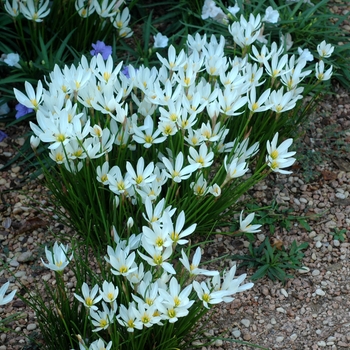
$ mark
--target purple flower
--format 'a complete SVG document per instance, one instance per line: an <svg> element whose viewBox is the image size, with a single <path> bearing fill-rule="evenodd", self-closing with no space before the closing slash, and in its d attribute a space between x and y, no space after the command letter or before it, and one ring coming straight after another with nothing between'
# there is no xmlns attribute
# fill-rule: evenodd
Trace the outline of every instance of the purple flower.
<svg viewBox="0 0 350 350"><path fill-rule="evenodd" d="M0 142L2 142L7 136L8 138L8 135L2 131L0 129Z"/></svg>
<svg viewBox="0 0 350 350"><path fill-rule="evenodd" d="M29 108L20 103L18 103L15 107L15 108L17 111L15 118L18 119L34 111L32 108Z"/></svg>
<svg viewBox="0 0 350 350"><path fill-rule="evenodd" d="M100 53L105 61L106 59L107 61L108 57L112 54L112 47L107 45L105 45L105 43L101 41L97 41L96 44L92 44L92 46L94 50L91 50L90 52L92 56L96 56Z"/></svg>
<svg viewBox="0 0 350 350"><path fill-rule="evenodd" d="M129 70L128 66L124 66L124 68L120 71L129 79L130 78L129 71Z"/></svg>

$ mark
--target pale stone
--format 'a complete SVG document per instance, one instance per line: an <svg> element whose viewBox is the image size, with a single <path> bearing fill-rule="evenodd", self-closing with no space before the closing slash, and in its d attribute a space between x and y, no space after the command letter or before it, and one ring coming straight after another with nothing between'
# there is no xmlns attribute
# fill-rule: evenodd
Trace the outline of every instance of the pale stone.
<svg viewBox="0 0 350 350"><path fill-rule="evenodd" d="M241 331L237 329L237 330L232 331L232 333L233 337L237 338L241 337Z"/></svg>
<svg viewBox="0 0 350 350"><path fill-rule="evenodd" d="M27 325L27 330L30 331L35 330L37 326L36 325L35 323L32 323Z"/></svg>
<svg viewBox="0 0 350 350"><path fill-rule="evenodd" d="M310 270L308 267L304 266L302 268L297 270L300 274L304 274L309 272Z"/></svg>
<svg viewBox="0 0 350 350"><path fill-rule="evenodd" d="M286 297L288 297L288 295L287 291L283 288L280 290L281 294L282 294Z"/></svg>
<svg viewBox="0 0 350 350"><path fill-rule="evenodd" d="M315 245L317 249L318 248L321 248L322 247L322 243L319 241L317 241Z"/></svg>
<svg viewBox="0 0 350 350"><path fill-rule="evenodd" d="M283 336L279 336L277 337L276 338L276 342L281 343L284 339L284 337Z"/></svg>
<svg viewBox="0 0 350 350"><path fill-rule="evenodd" d="M318 288L319 289L316 289L315 293L320 296L324 296L326 294L323 290Z"/></svg>
<svg viewBox="0 0 350 350"><path fill-rule="evenodd" d="M248 328L250 325L250 320L246 319L242 319L241 322L244 326Z"/></svg>
<svg viewBox="0 0 350 350"><path fill-rule="evenodd" d="M27 262L31 260L32 260L33 255L31 251L28 251L24 252L17 257L17 261L20 262Z"/></svg>
<svg viewBox="0 0 350 350"><path fill-rule="evenodd" d="M295 334L295 333L290 336L291 341L295 341L297 338L298 337L297 334Z"/></svg>

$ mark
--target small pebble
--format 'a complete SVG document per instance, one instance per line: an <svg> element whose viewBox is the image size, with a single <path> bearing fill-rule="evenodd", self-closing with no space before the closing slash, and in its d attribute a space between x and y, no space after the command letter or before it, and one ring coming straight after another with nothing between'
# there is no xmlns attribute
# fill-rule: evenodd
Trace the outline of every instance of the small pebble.
<svg viewBox="0 0 350 350"><path fill-rule="evenodd" d="M19 265L18 261L16 259L12 259L9 264L10 266L14 267L18 267Z"/></svg>
<svg viewBox="0 0 350 350"><path fill-rule="evenodd" d="M262 242L265 240L265 235L263 234L257 234L257 239Z"/></svg>
<svg viewBox="0 0 350 350"><path fill-rule="evenodd" d="M14 173L18 173L20 171L20 167L18 166L15 167L10 170Z"/></svg>
<svg viewBox="0 0 350 350"><path fill-rule="evenodd" d="M317 269L316 269L312 271L312 275L315 276L316 276L320 275L320 271Z"/></svg>
<svg viewBox="0 0 350 350"><path fill-rule="evenodd" d="M300 274L304 274L309 272L310 270L308 267L304 266L302 268L297 270Z"/></svg>
<svg viewBox="0 0 350 350"><path fill-rule="evenodd" d="M247 330L243 330L242 332L243 336L243 338L246 342L247 341L251 340L251 335Z"/></svg>
<svg viewBox="0 0 350 350"><path fill-rule="evenodd" d="M317 247L315 248L319 248L322 247L322 243L319 241L317 241L315 245Z"/></svg>
<svg viewBox="0 0 350 350"><path fill-rule="evenodd" d="M326 294L323 290L318 288L319 289L316 289L315 293L320 296L324 296Z"/></svg>
<svg viewBox="0 0 350 350"><path fill-rule="evenodd" d="M241 337L241 331L239 330L236 330L232 331L232 333L233 337L237 338Z"/></svg>
<svg viewBox="0 0 350 350"><path fill-rule="evenodd" d="M51 277L51 273L47 273L49 274L46 274L42 276L42 280L46 281L47 282Z"/></svg>
<svg viewBox="0 0 350 350"><path fill-rule="evenodd" d="M217 339L214 344L215 344L216 347L219 347L223 345L223 341L221 339Z"/></svg>
<svg viewBox="0 0 350 350"><path fill-rule="evenodd" d="M24 252L17 257L17 261L20 262L27 262L31 260L33 255L31 251L27 251L25 252Z"/></svg>
<svg viewBox="0 0 350 350"><path fill-rule="evenodd" d="M284 337L283 336L279 336L277 337L276 338L276 342L281 343L284 339Z"/></svg>
<svg viewBox="0 0 350 350"><path fill-rule="evenodd" d="M279 312L282 313L286 313L286 310L284 308L280 307L276 309L278 313Z"/></svg>
<svg viewBox="0 0 350 350"><path fill-rule="evenodd" d="M291 341L295 341L297 338L298 337L297 334L295 334L295 333L290 336Z"/></svg>
<svg viewBox="0 0 350 350"><path fill-rule="evenodd" d="M276 318L272 318L270 321L271 324L275 325L277 323L275 319Z"/></svg>
<svg viewBox="0 0 350 350"><path fill-rule="evenodd" d="M248 328L250 325L250 320L246 319L242 319L241 322L244 326Z"/></svg>
<svg viewBox="0 0 350 350"><path fill-rule="evenodd" d="M340 244L339 240L334 240L333 243L334 246L336 247L340 246Z"/></svg>
<svg viewBox="0 0 350 350"><path fill-rule="evenodd" d="M283 288L280 290L281 294L282 294L286 297L288 297L288 295L287 291Z"/></svg>
<svg viewBox="0 0 350 350"><path fill-rule="evenodd" d="M325 347L326 346L326 342L324 341L320 341L316 344L321 347Z"/></svg>
<svg viewBox="0 0 350 350"><path fill-rule="evenodd" d="M30 331L35 330L37 326L36 325L35 323L32 323L27 325L27 330Z"/></svg>

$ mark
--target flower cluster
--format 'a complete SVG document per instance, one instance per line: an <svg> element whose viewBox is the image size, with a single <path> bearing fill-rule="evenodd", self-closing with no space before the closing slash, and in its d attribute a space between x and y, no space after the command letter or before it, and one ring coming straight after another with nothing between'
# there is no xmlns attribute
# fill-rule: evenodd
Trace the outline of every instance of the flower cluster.
<svg viewBox="0 0 350 350"><path fill-rule="evenodd" d="M205 0L204 4L202 8L202 19L206 19L210 18L218 22L221 22L227 24L229 21L229 17L235 18L237 13L241 12L241 8L239 6L236 1L234 6L229 6L225 11L220 7L216 5L215 1L211 0ZM262 19L263 22L277 23L279 19L279 12L270 6L265 9L265 14Z"/></svg>
<svg viewBox="0 0 350 350"><path fill-rule="evenodd" d="M96 12L101 21L107 20L111 22L118 32L120 37L124 37L124 38L132 36L133 32L128 26L130 19L129 9L126 6L121 12L120 7L124 1L112 0L106 0L102 1L94 0L86 2L85 0L75 0L75 8L77 12L82 18L86 18ZM27 0L5 0L4 7L6 11L11 17L16 18L21 14L27 19L36 22L42 22L50 14L52 3L48 0L43 1Z"/></svg>
<svg viewBox="0 0 350 350"><path fill-rule="evenodd" d="M248 22L242 17L229 27L233 41L242 48L243 56L227 57L224 50L226 45L225 37L188 36L186 49L177 53L173 46L169 46L167 58L156 53L162 67L157 68L127 66L127 75L121 61L116 66L111 56L106 59L99 53L90 60L83 56L78 66L56 67L47 80L48 91L39 80L36 91L29 83L25 83L26 95L15 89L15 95L21 104L36 111L38 125L29 123L35 135L30 141L34 150L40 141L48 144L50 158L71 173L80 172L86 164L94 165L96 173L91 176L109 189L116 206L121 202L133 205L145 205L147 198L154 202L160 202L162 193L167 192L167 204L175 203L178 193L203 201L203 210L210 210L209 204L221 210L218 215L237 200L241 193L235 197L229 192L245 179L253 175L248 165L259 150L259 143L252 141L248 136L253 135L257 124L251 118L260 112L264 115L258 119L265 124L270 117L269 129L273 131L273 126L285 112L291 111L302 100L304 88L300 83L313 72L306 67L307 61L305 57L285 54L283 44L279 48L275 42L269 47L265 44L260 47L253 45L262 22L260 16L250 15ZM258 134L260 143L267 144L266 163L254 173L263 174L267 165L272 171L283 173L294 163L293 153L287 151L293 140L285 141L277 151L278 133ZM244 56L247 46L251 46L252 54ZM322 53L331 51L323 43ZM214 175L212 167L219 163ZM191 210L200 210L196 209L193 201ZM268 141L275 134L271 145ZM240 123L235 122L240 115Z"/></svg>
<svg viewBox="0 0 350 350"><path fill-rule="evenodd" d="M190 314L192 309L198 310L204 308L208 309L213 305L223 302L227 303L232 301L236 293L252 288L253 283L242 284L246 276L245 274L235 278L236 265L221 274L216 270L208 270L200 267L201 259L201 247L197 248L191 260L182 248L178 258L177 246L183 246L189 241L183 238L188 237L195 231L196 225L185 228L185 215L182 211L176 221L172 221L176 209L171 207L162 208L158 217L149 222L149 226L143 226L141 233L132 235L127 239L121 239L114 228L114 246L107 246L107 254L105 258L111 273L110 279L90 287L85 281L74 295L88 310L93 332L98 332L111 329L113 324L117 324L128 333L136 332L153 327L176 323ZM52 253L46 247L46 256L50 263L43 265L55 271L64 269L72 258L67 256L67 247L55 243ZM88 349L93 349L101 339L91 343ZM82 342L79 348L86 349L88 345ZM109 337L106 341L107 346L112 343ZM106 332L100 335L105 338Z"/></svg>

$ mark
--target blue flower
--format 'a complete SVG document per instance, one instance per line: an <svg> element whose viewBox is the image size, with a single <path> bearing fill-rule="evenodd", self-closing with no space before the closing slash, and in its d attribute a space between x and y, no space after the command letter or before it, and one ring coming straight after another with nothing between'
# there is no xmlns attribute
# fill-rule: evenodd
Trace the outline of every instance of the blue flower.
<svg viewBox="0 0 350 350"><path fill-rule="evenodd" d="M130 78L129 71L129 70L128 66L124 66L124 68L120 71L129 79Z"/></svg>
<svg viewBox="0 0 350 350"><path fill-rule="evenodd" d="M15 107L15 108L17 111L15 118L18 119L28 114L33 112L34 110L31 108L29 108L20 103L18 103Z"/></svg>
<svg viewBox="0 0 350 350"><path fill-rule="evenodd" d="M97 41L96 44L92 44L92 46L94 50L91 50L90 52L92 56L96 56L99 54L101 54L104 60L107 60L108 58L112 53L112 47L107 45L103 42L101 41Z"/></svg>
<svg viewBox="0 0 350 350"><path fill-rule="evenodd" d="M8 138L8 135L2 131L0 129L0 142L2 142L7 136Z"/></svg>

